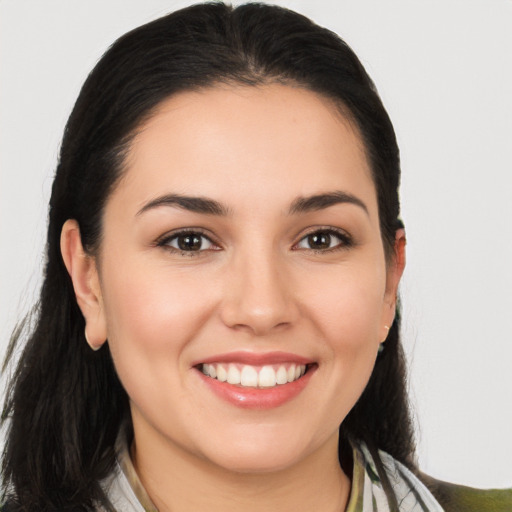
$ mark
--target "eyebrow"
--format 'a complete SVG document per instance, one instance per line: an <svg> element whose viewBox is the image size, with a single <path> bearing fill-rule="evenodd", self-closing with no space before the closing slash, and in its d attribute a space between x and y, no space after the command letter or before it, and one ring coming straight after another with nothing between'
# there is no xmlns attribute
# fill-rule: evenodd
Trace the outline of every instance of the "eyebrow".
<svg viewBox="0 0 512 512"><path fill-rule="evenodd" d="M289 210L289 214L307 213L324 209L334 205L346 203L355 205L361 208L369 215L369 212L367 207L363 201L357 197L349 193L341 191L332 192L314 195L306 197L300 197L294 200L291 205Z"/></svg>
<svg viewBox="0 0 512 512"><path fill-rule="evenodd" d="M149 210L164 206L171 207L176 207L196 213L209 215L222 216L227 216L231 212L228 208L218 201L204 197L186 196L178 194L166 194L150 201L143 206L137 213L138 216ZM349 193L341 191L335 191L304 197L297 197L291 204L288 214L291 215L321 210L337 204L342 204L346 203L355 205L361 208L369 215L368 209L364 202L355 196Z"/></svg>
<svg viewBox="0 0 512 512"><path fill-rule="evenodd" d="M229 214L229 210L219 202L214 200L202 197L197 197L185 196L177 194L166 194L150 201L143 206L137 213L137 216L149 210L163 206L176 207L193 212L208 215L226 216Z"/></svg>

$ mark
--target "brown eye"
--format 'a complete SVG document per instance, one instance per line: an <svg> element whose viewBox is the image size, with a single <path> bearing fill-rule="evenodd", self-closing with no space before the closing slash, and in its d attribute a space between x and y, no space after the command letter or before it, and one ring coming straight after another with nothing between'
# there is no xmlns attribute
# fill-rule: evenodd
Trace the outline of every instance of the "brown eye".
<svg viewBox="0 0 512 512"><path fill-rule="evenodd" d="M351 238L344 233L332 230L320 230L313 232L302 238L296 246L297 249L303 249L317 251L326 251L338 248L350 247L352 244Z"/></svg>
<svg viewBox="0 0 512 512"><path fill-rule="evenodd" d="M201 249L202 245L202 237L196 234L189 234L185 235L181 235L176 238L178 249L185 251L197 251Z"/></svg>
<svg viewBox="0 0 512 512"><path fill-rule="evenodd" d="M183 252L199 252L207 250L211 250L216 248L215 244L206 236L199 232L182 232L176 234L161 241L158 245L166 247Z"/></svg>
<svg viewBox="0 0 512 512"><path fill-rule="evenodd" d="M331 235L327 233L315 233L307 236L307 241L309 248L314 249L328 249L331 245Z"/></svg>

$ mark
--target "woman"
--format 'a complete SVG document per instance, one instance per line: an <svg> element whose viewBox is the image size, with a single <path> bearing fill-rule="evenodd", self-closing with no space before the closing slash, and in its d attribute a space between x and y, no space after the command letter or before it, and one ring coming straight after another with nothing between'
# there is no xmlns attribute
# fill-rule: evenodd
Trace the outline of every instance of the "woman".
<svg viewBox="0 0 512 512"><path fill-rule="evenodd" d="M47 265L38 314L10 386L4 415L12 417L4 458L4 488L8 510L214 510L282 508L286 510L440 510L481 509L497 510L506 494L491 497L419 477L404 381L404 364L399 337L398 286L405 264L405 234L399 218L399 158L393 128L372 83L354 54L338 37L293 12L254 4L233 9L219 3L186 8L124 35L105 55L86 81L66 127L51 198Z"/></svg>

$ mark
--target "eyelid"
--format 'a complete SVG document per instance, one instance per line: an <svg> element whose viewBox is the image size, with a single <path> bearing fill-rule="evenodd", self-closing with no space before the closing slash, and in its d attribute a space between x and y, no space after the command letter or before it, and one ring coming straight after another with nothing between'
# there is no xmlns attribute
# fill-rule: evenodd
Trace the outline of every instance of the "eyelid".
<svg viewBox="0 0 512 512"><path fill-rule="evenodd" d="M319 253L324 253L352 247L355 245L353 238L348 232L340 228L331 226L315 226L308 229L300 234L297 242L293 244L292 250L298 250L311 251ZM324 233L336 236L341 242L333 247L325 248L327 249L301 248L297 247L303 240L312 235L317 233Z"/></svg>
<svg viewBox="0 0 512 512"><path fill-rule="evenodd" d="M195 227L188 227L186 228L179 228L166 233L155 240L154 245L174 252L181 253L185 252L190 255L197 255L209 251L215 251L223 249L221 245L212 234L203 228ZM324 253L351 247L355 245L353 238L347 231L338 227L330 226L314 226L309 228L298 235L298 240L292 245L292 250L300 250ZM206 249L200 249L196 251L184 251L178 248L173 247L168 243L177 237L191 234L196 234L207 239L214 247ZM317 233L324 233L332 235L340 239L342 241L333 247L325 248L327 249L301 248L297 247L304 239Z"/></svg>
<svg viewBox="0 0 512 512"><path fill-rule="evenodd" d="M220 245L211 234L206 232L203 228L188 227L186 228L179 228L166 233L155 240L154 244L155 246L164 248L181 253L184 252L198 254L207 251L218 250L222 249ZM203 249L196 251L184 251L169 245L170 241L180 236L190 235L195 234L205 238L216 247L213 248Z"/></svg>

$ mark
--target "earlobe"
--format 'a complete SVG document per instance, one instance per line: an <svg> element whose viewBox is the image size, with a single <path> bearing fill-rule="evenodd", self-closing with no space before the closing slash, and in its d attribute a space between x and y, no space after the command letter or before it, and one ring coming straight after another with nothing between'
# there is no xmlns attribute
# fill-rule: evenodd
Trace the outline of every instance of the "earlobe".
<svg viewBox="0 0 512 512"><path fill-rule="evenodd" d="M99 277L95 258L87 254L82 245L79 226L76 220L68 219L63 226L60 243L63 260L72 281L77 302L86 322L85 333L85 339L94 351L98 349L105 343L107 337L106 322L104 312Z"/></svg>

